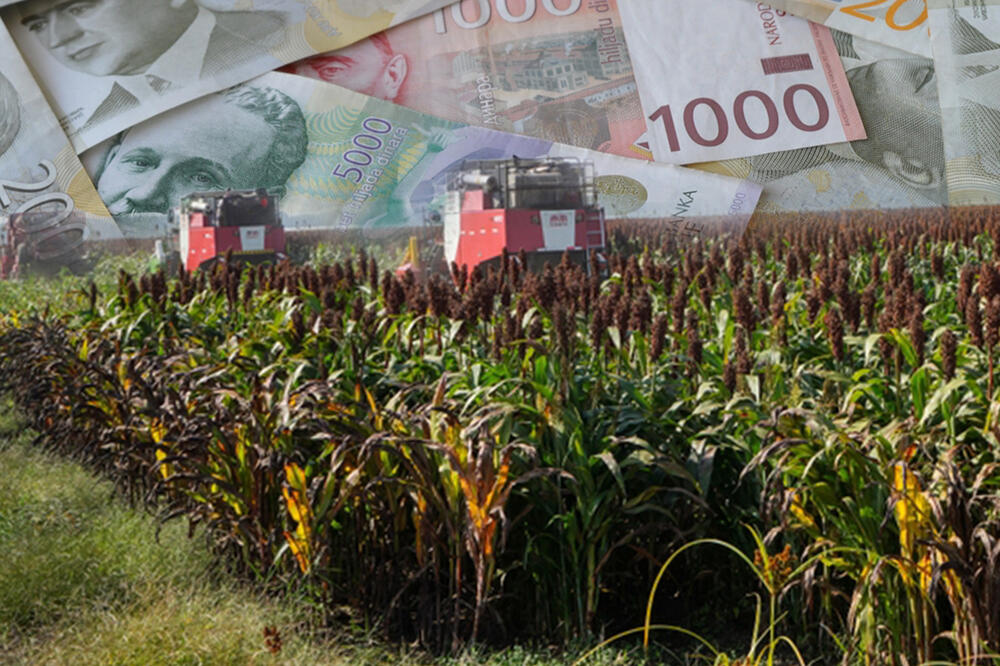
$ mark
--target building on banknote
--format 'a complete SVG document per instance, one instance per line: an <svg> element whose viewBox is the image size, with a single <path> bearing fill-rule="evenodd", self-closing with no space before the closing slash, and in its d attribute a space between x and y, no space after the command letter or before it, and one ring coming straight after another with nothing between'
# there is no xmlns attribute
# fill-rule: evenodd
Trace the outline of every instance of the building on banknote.
<svg viewBox="0 0 1000 666"><path fill-rule="evenodd" d="M90 113L85 125L94 125L139 106L143 100L162 94L176 86L187 85L193 78L208 78L231 69L264 52L280 37L285 25L281 14L263 11L211 11L190 0L28 0L17 5L21 22L62 65L74 71L108 79L110 87L107 95Z"/></svg>
<svg viewBox="0 0 1000 666"><path fill-rule="evenodd" d="M513 131L549 140L607 152L622 152L631 144L644 127L641 110L638 105L634 80L629 77L588 88L573 94L542 101L529 99L500 113Z"/></svg>
<svg viewBox="0 0 1000 666"><path fill-rule="evenodd" d="M95 175L98 192L127 237L157 236L156 229L135 228L151 218L142 214L155 213L164 214L184 196L193 191L266 188L276 196L282 196L288 178L305 160L308 141L305 119L297 102L276 89L244 85L208 97L130 129L116 137L107 150Z"/></svg>

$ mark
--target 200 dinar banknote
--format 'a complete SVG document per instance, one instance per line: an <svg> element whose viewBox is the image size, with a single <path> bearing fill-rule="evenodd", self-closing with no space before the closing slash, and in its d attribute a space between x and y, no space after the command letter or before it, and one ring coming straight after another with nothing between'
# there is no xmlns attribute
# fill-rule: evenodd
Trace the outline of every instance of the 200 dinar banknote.
<svg viewBox="0 0 1000 666"><path fill-rule="evenodd" d="M693 166L724 174L748 178L765 186L758 210L765 212L859 210L934 207L946 204L948 199L942 131L942 113L939 105L934 62L930 59L837 31L832 32L868 135L865 140L783 152Z"/></svg>
<svg viewBox="0 0 1000 666"><path fill-rule="evenodd" d="M0 27L0 174L0 244L25 248L25 258L48 263L59 260L70 245L77 245L85 239L121 238L121 234L97 193L75 152L62 132L41 91L4 28Z"/></svg>
<svg viewBox="0 0 1000 666"><path fill-rule="evenodd" d="M926 0L769 0L768 5L836 29L926 57L931 57L931 48L928 28L928 11ZM754 0L746 0L760 5Z"/></svg>
<svg viewBox="0 0 1000 666"><path fill-rule="evenodd" d="M335 52L305 60L285 70L339 84L442 117L636 158L630 146L651 122L664 135L658 161L684 163L842 141L864 135L826 29L795 18L776 19L773 12L756 11L741 0L670 0L663 2L584 0L467 0ZM723 53L718 47L720 40L735 47Z"/></svg>
<svg viewBox="0 0 1000 666"><path fill-rule="evenodd" d="M957 205L1000 204L1000 0L930 0L932 36L944 122L944 138L950 204Z"/></svg>
<svg viewBox="0 0 1000 666"><path fill-rule="evenodd" d="M129 236L152 237L166 234L165 213L191 191L266 188L278 195L286 229L415 226L440 216L446 203L446 184L465 161L502 158L569 157L593 163L598 197L609 218L656 218L670 221L681 232L697 231L698 217L728 217L731 228L741 228L750 218L759 197L760 187L746 181L667 165L659 165L441 119L327 83L284 73L270 73L247 83L180 107L131 129L83 156L104 201Z"/></svg>
<svg viewBox="0 0 1000 666"><path fill-rule="evenodd" d="M24 0L3 10L2 16L78 153L122 130L187 101L230 86L309 55L334 49L446 4L449 0Z"/></svg>

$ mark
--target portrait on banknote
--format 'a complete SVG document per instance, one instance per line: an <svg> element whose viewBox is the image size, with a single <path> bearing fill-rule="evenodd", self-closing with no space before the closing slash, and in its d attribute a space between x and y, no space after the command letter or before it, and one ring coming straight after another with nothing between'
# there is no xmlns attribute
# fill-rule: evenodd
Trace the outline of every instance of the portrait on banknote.
<svg viewBox="0 0 1000 666"><path fill-rule="evenodd" d="M545 3L525 4L520 11L476 10L473 3L456 4L333 52L312 57L281 70L333 83L444 118L476 125L628 156L632 142L644 131L645 122L616 3L603 0L589 3L572 3L563 11Z"/></svg>
<svg viewBox="0 0 1000 666"><path fill-rule="evenodd" d="M283 194L288 177L304 162L308 140L304 116L297 102L279 90L263 86L243 85L210 96L121 133L105 146L94 175L99 194L127 236L140 237L155 235L156 228L144 228L177 204L182 197L194 191L267 188L277 196Z"/></svg>
<svg viewBox="0 0 1000 666"><path fill-rule="evenodd" d="M77 249L85 237L90 240L120 238L121 234L86 174L31 73L4 27L0 26L0 129L0 233L6 225L16 225L19 231L28 241L21 246L27 254L22 258L42 261L54 271L64 266L79 268Z"/></svg>
<svg viewBox="0 0 1000 666"><path fill-rule="evenodd" d="M681 218L687 214L736 216L744 225L759 198L760 187L741 180L613 156L523 136L489 130L431 116L331 84L274 71L245 84L202 98L149 120L84 153L83 162L126 237L158 237L166 232L167 212L189 193L203 190L266 188L279 198L284 226L289 229L394 227L420 225L441 208L448 178L466 160L524 157L559 156L592 162L612 196L633 195L625 213L642 218Z"/></svg>
<svg viewBox="0 0 1000 666"><path fill-rule="evenodd" d="M360 93L409 106L410 92L419 86L410 85L408 78L411 72L410 58L405 54L395 50L388 32L383 31L342 49L303 60L281 69L287 72L318 79L341 86Z"/></svg>
<svg viewBox="0 0 1000 666"><path fill-rule="evenodd" d="M848 78L868 133L868 139L851 143L852 150L869 165L883 170L900 182L924 193L939 204L945 202L944 156L934 63L925 58L900 54L901 57L880 59L848 69Z"/></svg>
<svg viewBox="0 0 1000 666"><path fill-rule="evenodd" d="M49 61L32 62L42 69L43 79L57 81L63 89L78 91L79 107L68 109L64 124L86 131L119 116L133 112L148 102L209 79L266 55L269 48L282 39L287 17L278 11L218 11L191 0L27 0L7 10L13 28L28 34Z"/></svg>
<svg viewBox="0 0 1000 666"><path fill-rule="evenodd" d="M18 93L11 83L4 75L0 72L0 157L4 154L11 145L19 132L21 113Z"/></svg>

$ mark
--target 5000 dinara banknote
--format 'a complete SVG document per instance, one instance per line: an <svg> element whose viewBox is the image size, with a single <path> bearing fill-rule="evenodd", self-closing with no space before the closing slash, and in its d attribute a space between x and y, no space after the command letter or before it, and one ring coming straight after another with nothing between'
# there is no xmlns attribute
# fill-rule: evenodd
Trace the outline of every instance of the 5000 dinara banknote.
<svg viewBox="0 0 1000 666"><path fill-rule="evenodd" d="M765 27L768 18L739 0L670 0L653 2L601 0L466 0L341 50L303 61L286 70L334 83L450 119L633 157L632 144L644 131L648 120L669 133L657 160L676 164L828 143L864 135L851 101L839 62L823 55L833 52L827 29L809 30L804 20L786 18L776 30ZM719 41L736 47L721 53Z"/></svg>
<svg viewBox="0 0 1000 666"><path fill-rule="evenodd" d="M1000 0L932 0L930 4L934 53L939 73L939 84L944 120L945 153L947 158L947 175L950 203L955 205L1000 204Z"/></svg>
<svg viewBox="0 0 1000 666"><path fill-rule="evenodd" d="M671 221L682 232L699 217L729 217L729 227L742 227L749 219L759 197L760 187L742 180L666 165L659 165L444 120L330 84L284 73L271 73L230 90L203 98L133 128L83 156L101 195L127 235L156 236L165 233L164 214L186 194L201 190L267 188L279 196L286 228L362 228L418 225L436 213L440 215L447 198L445 185L464 161L506 158L567 157L593 162L599 199L608 217L657 218Z"/></svg>
<svg viewBox="0 0 1000 666"><path fill-rule="evenodd" d="M844 209L917 208L940 206L948 202L940 110L934 62L930 59L834 30L835 41L868 135L866 140L775 153L694 166L730 175L748 178L765 185L759 209L763 211L827 211Z"/></svg>
<svg viewBox="0 0 1000 666"><path fill-rule="evenodd" d="M87 237L94 239L121 236L66 137L60 130L56 119L5 29L0 27L0 172L0 243L9 244L13 241L25 250L28 259L50 263L77 256L72 250Z"/></svg>
<svg viewBox="0 0 1000 666"><path fill-rule="evenodd" d="M926 0L769 0L768 5L824 25L926 57L932 56L928 30L928 11ZM746 0L757 4L755 0Z"/></svg>
<svg viewBox="0 0 1000 666"><path fill-rule="evenodd" d="M126 128L180 104L243 81L309 55L337 48L445 4L446 0L25 0L5 9L2 16L78 152Z"/></svg>

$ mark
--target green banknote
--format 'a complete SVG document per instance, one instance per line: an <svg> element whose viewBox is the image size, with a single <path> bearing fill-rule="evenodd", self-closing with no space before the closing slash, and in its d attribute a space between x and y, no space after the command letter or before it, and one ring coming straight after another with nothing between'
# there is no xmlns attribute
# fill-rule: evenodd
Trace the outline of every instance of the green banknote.
<svg viewBox="0 0 1000 666"><path fill-rule="evenodd" d="M267 188L279 196L286 229L399 227L417 225L441 215L448 181L467 161L518 158L561 157L592 163L599 197L608 218L667 219L687 233L699 218L725 218L734 229L746 224L756 205L761 187L744 180L663 164L656 164L442 119L314 79L274 72L176 109L130 129L83 155L106 205L130 237L156 237L166 234L165 213L191 191Z"/></svg>

